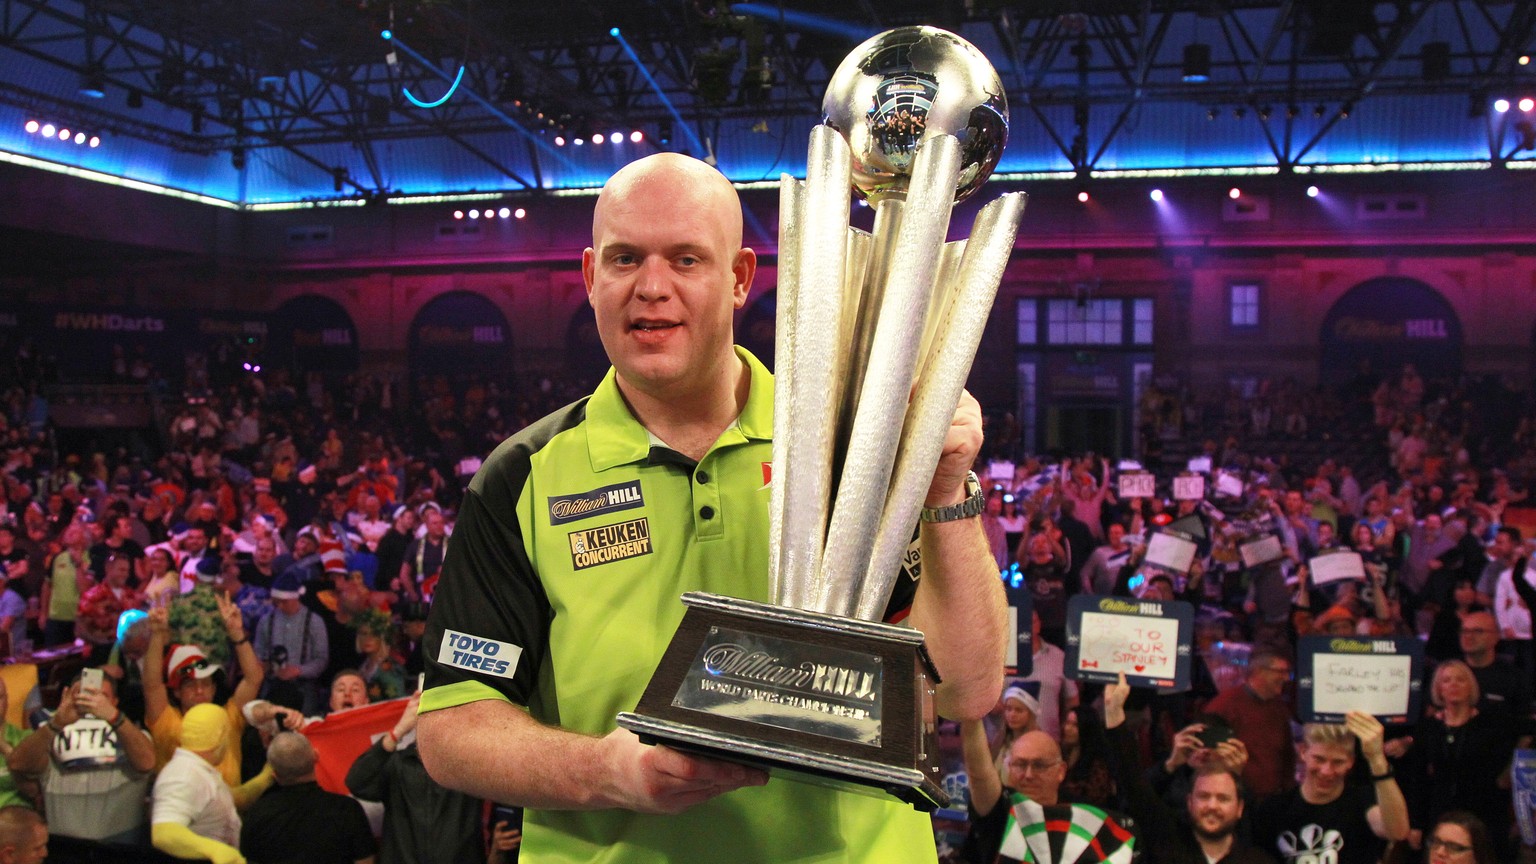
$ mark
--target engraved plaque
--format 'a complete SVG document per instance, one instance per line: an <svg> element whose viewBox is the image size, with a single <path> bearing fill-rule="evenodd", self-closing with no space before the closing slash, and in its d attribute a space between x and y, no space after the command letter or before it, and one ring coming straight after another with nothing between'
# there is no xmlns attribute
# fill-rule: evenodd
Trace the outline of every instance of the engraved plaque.
<svg viewBox="0 0 1536 864"><path fill-rule="evenodd" d="M851 742L879 746L881 737L882 665L880 656L722 627L711 627L671 704L678 707Z"/></svg>

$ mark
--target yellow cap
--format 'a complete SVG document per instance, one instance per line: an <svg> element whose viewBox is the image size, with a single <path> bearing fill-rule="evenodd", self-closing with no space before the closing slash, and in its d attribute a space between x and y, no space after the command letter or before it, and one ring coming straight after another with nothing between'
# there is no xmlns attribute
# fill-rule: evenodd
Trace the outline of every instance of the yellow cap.
<svg viewBox="0 0 1536 864"><path fill-rule="evenodd" d="M184 716L181 733L181 747L194 751L214 751L225 739L227 721L224 708L213 704L201 704L191 708Z"/></svg>

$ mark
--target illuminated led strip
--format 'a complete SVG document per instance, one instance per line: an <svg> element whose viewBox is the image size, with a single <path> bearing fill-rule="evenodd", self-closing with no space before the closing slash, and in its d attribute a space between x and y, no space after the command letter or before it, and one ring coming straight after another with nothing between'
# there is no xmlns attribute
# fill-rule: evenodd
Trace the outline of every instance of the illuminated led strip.
<svg viewBox="0 0 1536 864"><path fill-rule="evenodd" d="M128 178L40 159L0 149L0 162L35 168L72 177L155 194L236 210L241 209L241 205L232 201Z"/></svg>
<svg viewBox="0 0 1536 864"><path fill-rule="evenodd" d="M354 207L365 207L369 202L364 199L327 199L325 200L254 203L243 205L240 209L251 212L261 212L329 208Z"/></svg>

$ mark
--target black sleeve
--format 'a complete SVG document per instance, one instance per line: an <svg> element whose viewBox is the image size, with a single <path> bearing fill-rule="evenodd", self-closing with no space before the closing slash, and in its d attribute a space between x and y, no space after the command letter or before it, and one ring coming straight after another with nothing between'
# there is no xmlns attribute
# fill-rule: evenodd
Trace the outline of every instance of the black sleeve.
<svg viewBox="0 0 1536 864"><path fill-rule="evenodd" d="M1536 610L1536 587L1531 586L1525 576L1529 557L1522 556L1515 564L1512 570L1512 578L1513 586L1519 597L1530 609Z"/></svg>
<svg viewBox="0 0 1536 864"><path fill-rule="evenodd" d="M902 559L896 580L882 620L888 623L896 623L905 619L911 610L922 569L920 531L920 524L915 530L906 552Z"/></svg>
<svg viewBox="0 0 1536 864"><path fill-rule="evenodd" d="M1106 732L1121 770L1119 774L1128 812L1136 822L1141 841L1147 848L1173 851L1180 843L1177 828L1177 814L1167 806L1148 781L1143 771L1139 769L1138 747L1133 733L1123 724Z"/></svg>
<svg viewBox="0 0 1536 864"><path fill-rule="evenodd" d="M382 803L386 797L388 785L386 769L392 754L384 750L381 738L356 759L347 774L344 782L348 790L358 799Z"/></svg>
<svg viewBox="0 0 1536 864"><path fill-rule="evenodd" d="M348 860L355 862L376 854L376 844L366 814L361 805L355 800L348 798L345 802L347 808L343 830L349 846Z"/></svg>
<svg viewBox="0 0 1536 864"><path fill-rule="evenodd" d="M528 474L528 462L523 458L510 466L500 460L487 477L477 477L466 494L443 565L422 645L427 689L473 680L489 686L516 704L527 706L536 689L538 672L544 662L552 610L527 553L516 508ZM494 657L475 640L495 640Z"/></svg>

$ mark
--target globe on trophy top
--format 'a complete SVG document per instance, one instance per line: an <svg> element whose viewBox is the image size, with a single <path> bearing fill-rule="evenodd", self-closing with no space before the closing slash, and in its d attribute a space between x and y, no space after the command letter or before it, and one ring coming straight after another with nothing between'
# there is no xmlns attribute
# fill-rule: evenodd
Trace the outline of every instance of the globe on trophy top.
<svg viewBox="0 0 1536 864"><path fill-rule="evenodd" d="M893 29L874 36L850 52L831 77L823 103L824 123L842 133L851 147L855 188L873 201L888 195L904 195L917 147L928 136L952 133L960 140L963 165L955 196L957 203L976 191L994 171L1007 141L1008 111L1000 77L985 56L968 41L950 32L929 26L911 26Z"/></svg>

